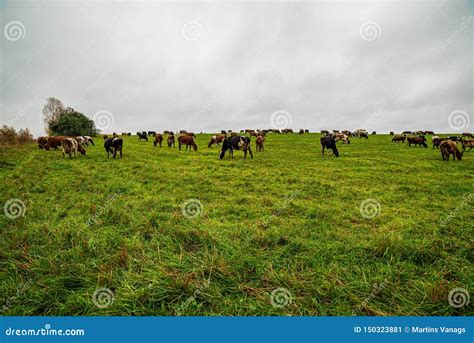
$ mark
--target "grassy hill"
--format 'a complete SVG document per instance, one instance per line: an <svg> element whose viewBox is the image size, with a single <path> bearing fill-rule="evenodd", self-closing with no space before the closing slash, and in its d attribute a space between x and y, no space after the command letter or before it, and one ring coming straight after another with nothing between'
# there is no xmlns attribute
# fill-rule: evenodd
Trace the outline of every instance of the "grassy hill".
<svg viewBox="0 0 474 343"><path fill-rule="evenodd" d="M257 153L252 139L254 159L241 160L242 152L234 152L234 160L218 160L218 147L206 148L210 135L197 135L198 152L188 152L166 147L153 147L152 141L139 143L136 136L124 138L124 159L107 159L100 138L87 151L87 156L78 155L76 159L63 159L60 152L39 150L36 145L0 148L1 205L14 198L21 208L21 217L0 215L0 315L474 315L472 304L456 309L448 304L448 292L458 287L473 291L474 151L465 153L462 161L442 162L439 150L392 143L389 135L370 136L368 140L354 138L350 145L338 144L341 157L321 156L318 134L268 134L264 152Z"/></svg>

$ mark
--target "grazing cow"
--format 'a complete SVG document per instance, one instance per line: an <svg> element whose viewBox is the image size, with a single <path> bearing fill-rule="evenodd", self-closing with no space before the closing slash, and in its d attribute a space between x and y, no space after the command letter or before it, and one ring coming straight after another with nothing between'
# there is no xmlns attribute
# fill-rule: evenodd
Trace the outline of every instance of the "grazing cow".
<svg viewBox="0 0 474 343"><path fill-rule="evenodd" d="M438 149L441 143L442 142L446 140L445 138L441 138L437 136L433 136L432 138L432 142L433 148L432 146L433 150L436 146Z"/></svg>
<svg viewBox="0 0 474 343"><path fill-rule="evenodd" d="M60 146L61 148L61 144L62 140L66 138L66 136L51 136L53 137L49 137L47 144L45 145L45 149L48 150L53 147L56 151Z"/></svg>
<svg viewBox="0 0 474 343"><path fill-rule="evenodd" d="M461 141L462 145L462 151L464 152L468 146L469 148L469 152L474 146L474 139L469 139L471 140L463 140Z"/></svg>
<svg viewBox="0 0 474 343"><path fill-rule="evenodd" d="M251 150L251 145L250 147L251 140L249 137L243 136L233 136L226 138L223 142L222 148L219 157L222 160L225 155L225 151L229 150L230 157L233 158L233 150L240 150L244 151L244 160L247 155L247 150L249 153L251 158L253 159L253 154Z"/></svg>
<svg viewBox="0 0 474 343"><path fill-rule="evenodd" d="M364 138L368 139L369 137L368 138L368 133L366 132L360 132L358 136L360 137L358 138Z"/></svg>
<svg viewBox="0 0 474 343"><path fill-rule="evenodd" d="M89 143L92 144L93 147L95 145L93 140L92 137L88 136L82 136L85 140L86 147L87 145L88 147Z"/></svg>
<svg viewBox="0 0 474 343"><path fill-rule="evenodd" d="M409 135L413 133L410 131L403 131L402 134L407 135Z"/></svg>
<svg viewBox="0 0 474 343"><path fill-rule="evenodd" d="M226 132L225 134L216 135L212 136L209 142L208 147L210 148L214 143L217 147L227 136Z"/></svg>
<svg viewBox="0 0 474 343"><path fill-rule="evenodd" d="M156 147L157 145L158 143L160 147L162 147L163 137L163 135L159 133L155 134L154 146Z"/></svg>
<svg viewBox="0 0 474 343"><path fill-rule="evenodd" d="M463 135L461 136L466 137L473 137L472 133L468 133L466 132L461 134Z"/></svg>
<svg viewBox="0 0 474 343"><path fill-rule="evenodd" d="M450 136L446 139L448 139L454 142L462 141L462 137L456 136Z"/></svg>
<svg viewBox="0 0 474 343"><path fill-rule="evenodd" d="M195 150L193 151L197 151L198 148L196 143L195 142L194 137L186 134L183 134L178 137L178 144L179 150L181 150L181 146L184 145L186 145L186 151L188 150L188 146L191 152L191 147Z"/></svg>
<svg viewBox="0 0 474 343"><path fill-rule="evenodd" d="M332 135L327 135L325 136L320 138L320 140L322 148L322 156L324 156L325 149L331 149L336 157L339 157L339 153L336 144L336 140L334 136Z"/></svg>
<svg viewBox="0 0 474 343"><path fill-rule="evenodd" d="M175 138L174 134L169 134L167 138L167 143L168 147L172 148L171 147L171 146L175 147Z"/></svg>
<svg viewBox="0 0 474 343"><path fill-rule="evenodd" d="M305 133L309 133L309 129L305 129Z"/></svg>
<svg viewBox="0 0 474 343"><path fill-rule="evenodd" d="M142 132L143 133L137 132L138 140L141 141L143 140L148 141L148 137L147 134Z"/></svg>
<svg viewBox="0 0 474 343"><path fill-rule="evenodd" d="M400 142L404 143L406 138L404 135L402 135L396 134L398 135L394 135L393 139L392 137L392 142Z"/></svg>
<svg viewBox="0 0 474 343"><path fill-rule="evenodd" d="M46 146L48 142L49 138L50 137L45 136L42 136L37 139L38 147L40 149L46 149Z"/></svg>
<svg viewBox="0 0 474 343"><path fill-rule="evenodd" d="M370 134L372 135L376 135L376 131L374 131Z"/></svg>
<svg viewBox="0 0 474 343"><path fill-rule="evenodd" d="M83 155L87 154L86 153L85 149L74 138L67 137L63 139L61 141L63 159L67 153L71 159L72 158L72 154L74 154L74 158L76 158L76 151L78 151Z"/></svg>
<svg viewBox="0 0 474 343"><path fill-rule="evenodd" d="M263 151L264 149L264 142L265 140L263 136L262 135L258 135L260 136L257 136L256 141L256 150L259 151Z"/></svg>
<svg viewBox="0 0 474 343"><path fill-rule="evenodd" d="M299 135L300 135L305 133L304 129L300 129L299 131Z"/></svg>
<svg viewBox="0 0 474 343"><path fill-rule="evenodd" d="M422 136L419 136L415 137L407 137L407 141L409 146L411 146L411 144L414 144L415 146L419 145L420 147L422 146L426 148L427 148L426 139L426 138Z"/></svg>
<svg viewBox="0 0 474 343"><path fill-rule="evenodd" d="M458 160L462 160L463 153L459 151L459 150L456 143L450 140L447 140L440 143L440 149L443 161L449 161L449 158L452 153L453 156L453 161L455 161L456 157Z"/></svg>
<svg viewBox="0 0 474 343"><path fill-rule="evenodd" d="M394 135L394 132L392 131L391 130L389 134L392 136Z"/></svg>
<svg viewBox="0 0 474 343"><path fill-rule="evenodd" d="M424 135L434 135L434 132L432 131L424 131Z"/></svg>
<svg viewBox="0 0 474 343"><path fill-rule="evenodd" d="M341 139L344 143L349 144L350 144L350 140L348 136L344 134L338 133L332 136L336 137L335 138L336 142L340 141Z"/></svg>
<svg viewBox="0 0 474 343"><path fill-rule="evenodd" d="M123 141L122 139L118 137L113 137L115 138L106 138L104 142L104 147L106 151L107 155L108 159L109 158L109 154L112 154L114 159L116 158L117 151L118 152L120 152L120 157L122 160L122 153Z"/></svg>
<svg viewBox="0 0 474 343"><path fill-rule="evenodd" d="M146 133L150 136L154 136L156 133L156 131L149 131Z"/></svg>

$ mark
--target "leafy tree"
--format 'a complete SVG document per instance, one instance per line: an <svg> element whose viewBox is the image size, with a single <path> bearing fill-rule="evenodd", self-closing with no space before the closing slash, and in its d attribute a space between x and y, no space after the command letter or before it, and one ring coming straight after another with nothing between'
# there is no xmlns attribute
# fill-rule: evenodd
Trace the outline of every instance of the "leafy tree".
<svg viewBox="0 0 474 343"><path fill-rule="evenodd" d="M49 128L52 123L57 121L62 113L64 112L65 108L65 107L61 101L53 97L49 97L51 98L48 98L46 103L43 108L42 113L43 111L43 118L45 125L46 130L48 134L53 134L51 133Z"/></svg>
<svg viewBox="0 0 474 343"><path fill-rule="evenodd" d="M86 135L93 136L97 135L98 131L95 126L94 120L90 119L83 114L74 110L74 109L68 107L67 109L63 110L56 120L54 120L50 123L48 127L48 131L53 135L64 135L71 136Z"/></svg>

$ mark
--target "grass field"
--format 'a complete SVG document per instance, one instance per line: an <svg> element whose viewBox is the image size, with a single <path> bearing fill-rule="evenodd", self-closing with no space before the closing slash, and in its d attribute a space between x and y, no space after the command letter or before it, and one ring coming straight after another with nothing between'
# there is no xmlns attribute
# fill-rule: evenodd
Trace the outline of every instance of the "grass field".
<svg viewBox="0 0 474 343"><path fill-rule="evenodd" d="M254 159L242 160L242 153L237 151L232 159L218 160L218 147L206 148L210 135L197 135L198 152L153 147L152 142L138 142L136 136L124 138L124 155L122 160L107 159L100 140L78 159L63 159L60 152L39 150L36 145L0 148L1 202L19 198L26 206L19 219L0 215L0 311L2 315L363 315L474 315L472 303L457 309L448 303L448 292L459 287L472 291L474 283L473 255L474 151L465 153L462 161L442 162L439 150L391 143L388 135L370 136L369 140L353 138L351 146L339 144L340 157L320 157L319 134L289 135L268 134L264 152L254 152ZM188 199L197 199L203 205L196 213L183 211L182 206Z"/></svg>

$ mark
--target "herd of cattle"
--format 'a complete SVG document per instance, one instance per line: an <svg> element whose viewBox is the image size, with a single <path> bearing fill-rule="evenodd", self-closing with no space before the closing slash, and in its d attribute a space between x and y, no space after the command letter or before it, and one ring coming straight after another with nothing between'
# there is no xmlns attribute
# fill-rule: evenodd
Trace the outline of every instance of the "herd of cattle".
<svg viewBox="0 0 474 343"><path fill-rule="evenodd" d="M461 160L464 152L468 147L470 151L474 145L474 140L472 134L464 133L460 136L452 136L444 138L437 137L432 131L405 131L401 134L395 134L391 132L392 142L407 142L409 146L427 147L426 135L431 135L432 145L441 151L442 159L448 161L451 155L456 159ZM234 150L240 150L244 152L244 158L249 154L252 159L251 137L255 137L256 151L263 151L267 133L295 133L292 129L251 130L241 130L240 134L236 132L222 130L220 134L212 135L208 144L209 149L214 145L218 147L222 144L219 158L222 160L228 150L231 158ZM37 139L38 147L45 150L62 148L63 158L67 155L71 158L78 152L85 156L88 145L95 145L92 136L78 136L74 137L62 136L44 136ZM150 135L154 138L153 145L162 147L166 135L166 143L170 148L175 146L176 140L180 151L183 145L187 149L197 151L196 136L193 132L182 130L176 135L173 131L165 131L161 134L154 131L144 131L136 133L139 141L148 141ZM359 129L353 132L346 130L340 131L334 129L332 133L327 130L321 130L320 142L323 157L325 150L331 150L337 158L339 154L336 143L341 142L349 145L352 137L369 139L369 133L363 129ZM104 148L108 156L116 157L118 152L122 158L123 139L114 132L112 137L104 136ZM299 135L310 132L306 129L299 129ZM131 136L131 132L125 133L121 136ZM462 147L462 153L458 147L458 142ZM376 135L375 130L370 135Z"/></svg>

